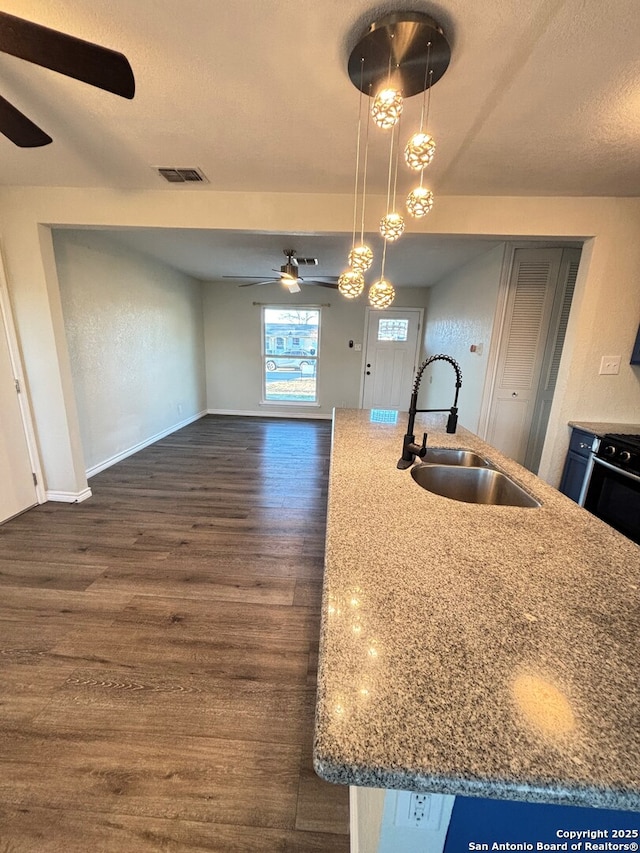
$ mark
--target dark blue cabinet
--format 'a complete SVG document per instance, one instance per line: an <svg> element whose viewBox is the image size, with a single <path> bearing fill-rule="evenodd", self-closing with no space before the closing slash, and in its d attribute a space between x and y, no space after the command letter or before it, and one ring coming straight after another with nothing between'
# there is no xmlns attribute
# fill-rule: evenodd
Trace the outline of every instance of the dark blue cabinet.
<svg viewBox="0 0 640 853"><path fill-rule="evenodd" d="M633 365L640 365L640 328L639 328L634 347L632 353L630 363Z"/></svg>
<svg viewBox="0 0 640 853"><path fill-rule="evenodd" d="M577 503L579 500L583 485L588 472L591 454L595 437L594 435L578 428L573 428L559 490Z"/></svg>

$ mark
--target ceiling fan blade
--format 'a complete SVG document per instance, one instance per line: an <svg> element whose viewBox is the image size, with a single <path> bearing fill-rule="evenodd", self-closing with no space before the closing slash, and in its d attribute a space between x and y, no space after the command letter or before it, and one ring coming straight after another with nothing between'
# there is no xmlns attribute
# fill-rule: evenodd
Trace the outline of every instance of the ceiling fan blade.
<svg viewBox="0 0 640 853"><path fill-rule="evenodd" d="M0 95L0 131L16 145L23 148L44 146L52 142L52 138L42 130L9 102Z"/></svg>
<svg viewBox="0 0 640 853"><path fill-rule="evenodd" d="M131 100L135 93L135 82L132 70L126 57L121 53L0 11L0 51L4 52Z"/></svg>
<svg viewBox="0 0 640 853"><path fill-rule="evenodd" d="M263 278L262 276L240 275L223 275L222 278L227 279L242 279L246 280L249 279L258 279ZM273 277L269 280L273 281L277 281L280 279L277 277Z"/></svg>
<svg viewBox="0 0 640 853"><path fill-rule="evenodd" d="M290 293L298 293L301 289L299 283L294 280L292 281L284 281L282 282L289 292Z"/></svg>
<svg viewBox="0 0 640 853"><path fill-rule="evenodd" d="M317 281L332 283L338 283L339 277L337 276L316 276L313 281Z"/></svg>
<svg viewBox="0 0 640 853"><path fill-rule="evenodd" d="M263 281L256 281L238 285L240 287L258 286L263 285L272 284L276 282L276 278Z"/></svg>

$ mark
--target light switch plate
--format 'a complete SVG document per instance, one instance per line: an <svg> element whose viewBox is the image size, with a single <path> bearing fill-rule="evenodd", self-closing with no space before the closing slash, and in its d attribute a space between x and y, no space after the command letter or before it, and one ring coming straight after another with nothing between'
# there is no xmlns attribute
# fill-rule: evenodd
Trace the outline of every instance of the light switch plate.
<svg viewBox="0 0 640 853"><path fill-rule="evenodd" d="M601 375L615 375L619 374L621 360L621 356L602 356L599 373Z"/></svg>

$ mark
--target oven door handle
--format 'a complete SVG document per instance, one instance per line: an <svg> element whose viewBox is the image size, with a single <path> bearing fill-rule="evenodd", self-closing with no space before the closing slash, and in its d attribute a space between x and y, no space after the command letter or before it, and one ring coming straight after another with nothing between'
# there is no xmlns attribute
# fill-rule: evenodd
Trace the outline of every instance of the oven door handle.
<svg viewBox="0 0 640 853"><path fill-rule="evenodd" d="M632 480L636 482L640 483L640 476L630 472L624 470L608 462L599 458L595 458L593 463L600 465L617 473L622 476Z"/></svg>
<svg viewBox="0 0 640 853"><path fill-rule="evenodd" d="M577 502L579 506L584 507L590 483L594 465L594 461L596 458L595 453L591 452L588 457L582 485Z"/></svg>

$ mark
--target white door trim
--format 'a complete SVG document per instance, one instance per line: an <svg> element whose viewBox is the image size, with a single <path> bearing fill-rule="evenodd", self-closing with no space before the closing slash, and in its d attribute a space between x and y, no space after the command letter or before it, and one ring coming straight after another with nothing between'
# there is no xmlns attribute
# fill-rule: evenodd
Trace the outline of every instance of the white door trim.
<svg viewBox="0 0 640 853"><path fill-rule="evenodd" d="M504 250L498 293L491 336L480 411L478 423L478 434L481 438L486 439L489 417L495 389L498 356L505 328L505 320L511 275L516 248L526 248L527 244L507 243Z"/></svg>
<svg viewBox="0 0 640 853"><path fill-rule="evenodd" d="M19 405L30 462L37 481L35 488L37 503L42 504L47 500L42 469L38 451L36 437L33 422L27 384L22 364L17 335L13 319L4 262L4 258L0 251L0 323L4 324L12 368L20 387L20 392L18 396Z"/></svg>

